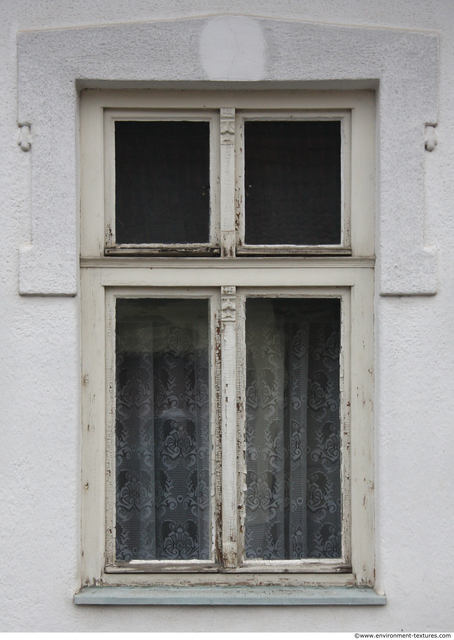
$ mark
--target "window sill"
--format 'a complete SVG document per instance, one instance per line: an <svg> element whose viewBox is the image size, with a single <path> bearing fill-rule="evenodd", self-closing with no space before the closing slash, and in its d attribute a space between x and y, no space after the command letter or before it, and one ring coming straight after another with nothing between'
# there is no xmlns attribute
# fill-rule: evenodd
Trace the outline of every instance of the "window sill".
<svg viewBox="0 0 454 640"><path fill-rule="evenodd" d="M336 587L257 587L219 586L163 587L86 587L74 596L74 604L79 605L216 605L222 606L265 605L380 605L386 605L386 596L377 594L372 588Z"/></svg>

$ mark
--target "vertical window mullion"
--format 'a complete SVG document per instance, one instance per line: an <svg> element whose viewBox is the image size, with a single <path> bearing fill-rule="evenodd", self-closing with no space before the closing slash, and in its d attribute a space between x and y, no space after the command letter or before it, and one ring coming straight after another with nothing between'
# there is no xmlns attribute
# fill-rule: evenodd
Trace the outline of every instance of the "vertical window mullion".
<svg viewBox="0 0 454 640"><path fill-rule="evenodd" d="M221 253L222 257L233 258L235 254L235 142L235 108L220 108L220 162L221 194L220 198L221 222Z"/></svg>
<svg viewBox="0 0 454 640"><path fill-rule="evenodd" d="M237 436L236 432L237 414L236 367L236 287L230 286L223 286L221 294L221 376L222 449L222 554L224 567L229 570L236 567L238 562L237 541L237 534L238 528L237 513L236 464Z"/></svg>

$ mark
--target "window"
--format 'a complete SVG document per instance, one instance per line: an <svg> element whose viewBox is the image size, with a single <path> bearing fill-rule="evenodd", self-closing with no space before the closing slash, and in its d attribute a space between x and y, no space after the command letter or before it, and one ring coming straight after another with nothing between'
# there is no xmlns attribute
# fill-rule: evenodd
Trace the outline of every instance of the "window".
<svg viewBox="0 0 454 640"><path fill-rule="evenodd" d="M369 92L116 92L84 91L81 102L81 210L83 497L82 549L84 582L110 584L240 583L298 584L374 584L372 428L374 213L374 95Z"/></svg>

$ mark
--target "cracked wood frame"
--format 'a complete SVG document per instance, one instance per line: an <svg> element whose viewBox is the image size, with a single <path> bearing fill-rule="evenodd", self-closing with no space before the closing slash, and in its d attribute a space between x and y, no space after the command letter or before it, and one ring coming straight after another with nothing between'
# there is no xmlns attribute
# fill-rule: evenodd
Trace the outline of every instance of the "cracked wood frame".
<svg viewBox="0 0 454 640"><path fill-rule="evenodd" d="M210 289L191 286L200 271L196 268L177 264L176 260L161 270L153 268L82 267L83 317L83 396L83 488L84 519L83 536L83 563L96 566L106 584L131 584L125 574L147 575L218 572L240 575L284 574L286 583L302 584L312 572L318 585L321 574L343 573L345 585L356 579L370 585L370 565L373 561L373 515L372 414L371 409L373 342L372 338L373 262L366 263L361 267L349 267L338 258L331 266L325 266L323 270L281 266L279 276L282 282L295 281L296 286L269 287L270 270L247 267L226 270L222 275L235 285L218 287L215 274ZM342 302L342 381L341 410L342 440L343 558L335 560L268 561L243 561L244 514L244 319L244 301L249 296L272 297L340 298ZM114 388L114 302L116 297L175 298L209 298L211 302L211 351L212 419L211 428L212 474L212 561L135 561L128 563L115 562L114 551L115 503ZM106 503L106 526L100 522L104 494ZM143 584L143 578L136 577L134 584ZM354 452L352 463L348 460L352 448ZM103 400L103 387L107 395L106 404ZM100 555L93 553L93 547L99 549ZM273 582L269 575L264 580Z"/></svg>
<svg viewBox="0 0 454 640"><path fill-rule="evenodd" d="M357 121L356 128L361 128L373 104L373 94L369 92L337 92L342 99L336 102L319 92L258 92L260 97L253 93L209 92L193 92L189 99L185 92L142 92L139 96L133 91L130 103L118 97L119 92L105 92L88 90L84 92L85 112L92 111L97 119L103 118L103 129L95 133L102 138L104 156L100 158L104 175L103 192L99 194L100 217L104 222L102 254L131 256L138 255L221 257L232 258L238 255L355 255L365 256L373 254L373 237L369 225L362 234L358 219L363 215L352 207L352 189L351 166L355 161L352 148L352 117ZM339 244L278 244L245 244L244 126L246 121L339 121L341 125L341 238ZM210 201L209 212L209 243L158 243L118 244L116 240L115 217L115 125L117 121L151 122L168 121L209 122ZM359 173L363 173L362 190L367 183L372 184L373 157ZM362 153L361 142L357 139L356 151Z"/></svg>
<svg viewBox="0 0 454 640"><path fill-rule="evenodd" d="M351 110L328 110L264 109L259 110L249 109L236 112L236 198L236 255L352 255L351 239ZM340 122L341 145L341 160L340 164L341 192L340 212L341 224L341 235L340 244L334 245L260 244L245 244L245 204L246 200L245 169L245 155L246 150L245 137L245 122L260 122L295 122L302 121L331 122L336 121Z"/></svg>
<svg viewBox="0 0 454 640"><path fill-rule="evenodd" d="M316 584L345 585L374 584L373 429L372 398L373 385L374 207L374 122L373 95L366 92L215 92L137 92L87 91L81 102L81 222L82 364L82 584L138 585L151 584ZM244 531L244 301L248 295L299 297L336 297L341 299L344 390L342 397L342 445L343 543L341 560L267 561L244 561L243 541ZM211 300L212 468L212 561L163 561L119 563L114 559L115 494L114 489L113 396L114 364L113 304L116 297L205 297ZM344 145L352 175L344 174L343 192L351 195L351 224L344 227L343 246L350 244L352 255L285 256L235 256L235 246L241 230L241 199L238 189L241 166L238 135L245 110L256 110L266 105L272 117L282 109L298 109L322 117L342 119L345 138L351 137L351 146ZM106 229L113 212L111 194L112 116L119 113L123 116L180 118L209 119L211 136L216 132L211 161L219 177L213 206L219 210L212 237L219 239L219 258L171 256L156 248L106 248Z"/></svg>
<svg viewBox="0 0 454 640"><path fill-rule="evenodd" d="M207 110L192 110L174 109L170 111L163 109L104 109L105 187L105 255L160 255L164 256L219 255L220 251L220 202L219 135L219 111ZM209 211L209 243L173 243L169 245L160 243L120 244L116 243L116 224L115 201L116 188L115 175L115 125L117 121L138 122L209 122L209 151L210 181L209 196L210 200Z"/></svg>
<svg viewBox="0 0 454 640"><path fill-rule="evenodd" d="M183 289L172 287L147 288L107 287L105 290L106 302L106 363L107 413L106 430L106 534L105 569L106 573L131 572L159 572L218 571L220 550L221 520L219 513L221 509L221 480L217 470L220 466L221 453L220 412L220 402L214 390L219 388L220 384L219 360L218 356L221 338L218 331L220 311L219 290L215 288L189 288ZM165 298L178 300L187 299L207 299L209 303L209 346L210 422L210 503L211 542L210 547L211 561L195 560L174 562L157 560L133 560L129 562L121 562L116 559L115 547L116 495L116 478L115 415L116 394L115 389L116 371L115 360L116 348L115 344L116 302L117 298L126 299L154 299L159 300Z"/></svg>
<svg viewBox="0 0 454 640"><path fill-rule="evenodd" d="M305 572L324 573L341 572L348 573L351 569L351 522L350 453L351 442L350 425L351 390L350 386L351 366L351 289L347 287L268 287L260 289L256 287L242 287L238 290L237 335L237 351L238 355L237 382L238 395L237 400L237 494L239 535L238 540L238 562L236 567L239 573L253 572L262 573L298 573ZM339 380L340 384L340 400L339 404L341 437L340 441L341 467L340 471L342 506L341 542L342 548L340 558L333 559L267 560L247 559L245 555L245 524L246 514L245 499L247 486L246 481L246 341L245 333L246 321L246 300L251 298L296 299L339 299L341 303L341 343Z"/></svg>
<svg viewBox="0 0 454 640"><path fill-rule="evenodd" d="M337 287L267 288L224 286L219 289L181 288L169 287L132 289L124 287L106 287L106 384L108 395L107 402L106 445L106 573L166 572L233 571L240 573L254 573L347 572L351 571L350 534L350 320L350 289ZM341 300L342 345L340 378L341 468L342 520L342 556L338 559L312 559L273 561L245 559L244 544L245 500L246 491L245 432L246 380L245 343L245 300L252 297L269 298L337 298ZM189 561L135 560L128 562L117 561L115 555L115 400L115 318L116 298L125 299L182 299L201 298L210 300L210 385L212 390L210 402L210 430L211 484L210 495L214 498L211 505L211 561L193 560Z"/></svg>

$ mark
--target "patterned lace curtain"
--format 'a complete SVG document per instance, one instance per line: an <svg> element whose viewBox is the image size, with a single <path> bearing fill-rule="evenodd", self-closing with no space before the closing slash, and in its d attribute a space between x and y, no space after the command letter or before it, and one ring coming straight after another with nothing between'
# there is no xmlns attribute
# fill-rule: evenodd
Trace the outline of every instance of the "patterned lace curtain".
<svg viewBox="0 0 454 640"><path fill-rule="evenodd" d="M208 559L210 533L209 510L209 415L208 300L118 299L116 310L116 529L116 556L119 561L164 559L171 560Z"/></svg>
<svg viewBox="0 0 454 640"><path fill-rule="evenodd" d="M340 304L337 299L251 299L246 302L246 352L247 373L246 406L247 480L245 549L247 559L277 560L309 558L336 558L341 556L340 426L339 413Z"/></svg>
<svg viewBox="0 0 454 640"><path fill-rule="evenodd" d="M144 559L181 560L210 558L210 537L208 300L187 300L119 299L117 303L116 404L116 537L118 560ZM267 559L334 558L341 556L340 439L339 410L339 353L340 309L339 300L275 299L248 299L247 306L247 458L246 557Z"/></svg>

